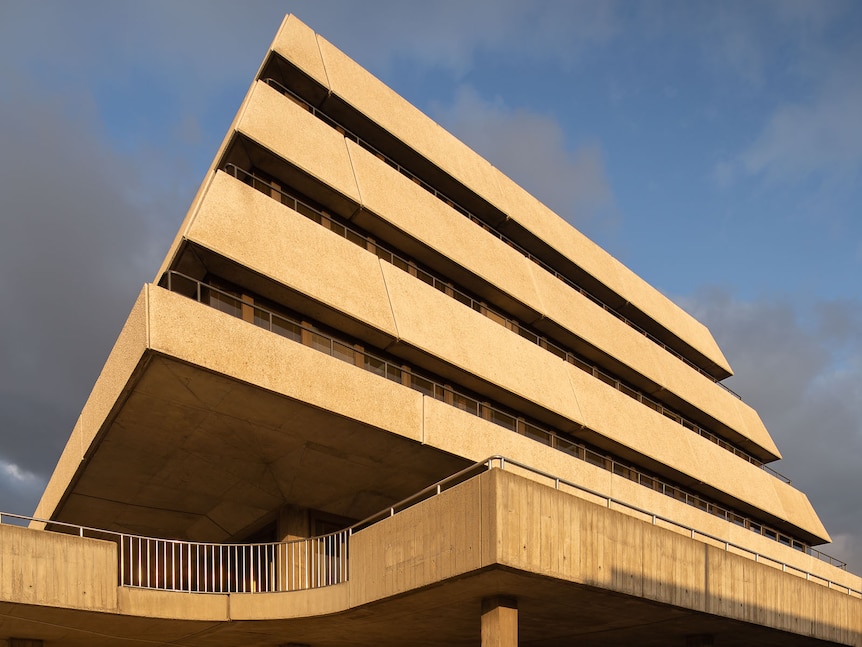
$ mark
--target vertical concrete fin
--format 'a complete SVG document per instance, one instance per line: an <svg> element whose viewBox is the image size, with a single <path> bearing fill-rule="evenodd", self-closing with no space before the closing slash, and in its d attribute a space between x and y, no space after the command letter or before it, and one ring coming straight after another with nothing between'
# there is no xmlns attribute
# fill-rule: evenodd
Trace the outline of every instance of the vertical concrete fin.
<svg viewBox="0 0 862 647"><path fill-rule="evenodd" d="M380 268L383 284L386 291L386 297L389 305L396 337L395 340L396 343L401 340L401 336L395 311L393 304L391 295L386 278L386 271L382 265L386 262L381 259L378 259L378 265Z"/></svg>
<svg viewBox="0 0 862 647"><path fill-rule="evenodd" d="M355 212L351 215L351 219L365 207L365 199L363 196L362 187L356 171L356 166L354 162L354 157L351 152L352 146L352 142L345 137L344 139L347 152L348 162L350 166L357 192L359 204Z"/></svg>

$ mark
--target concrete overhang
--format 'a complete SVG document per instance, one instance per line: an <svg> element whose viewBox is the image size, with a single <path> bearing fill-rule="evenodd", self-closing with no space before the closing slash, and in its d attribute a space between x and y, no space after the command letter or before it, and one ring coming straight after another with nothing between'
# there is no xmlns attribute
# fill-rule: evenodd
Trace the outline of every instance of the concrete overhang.
<svg viewBox="0 0 862 647"><path fill-rule="evenodd" d="M16 602L14 585L0 588L0 636L29 636L69 647L110 645L136 634L190 647L214 647L253 643L273 647L289 642L331 647L356 645L478 645L482 599L508 595L518 602L519 644L535 647L575 644L593 647L685 645L688 636L709 634L717 644L729 647L748 645L796 647L838 644L862 647L862 599L857 588L853 594L707 544L592 503L518 475L495 469L455 486L352 535L348 581L334 586L286 593L200 594L117 588L113 597L93 606L73 587L48 600L31 586ZM88 554L115 548L112 543L2 527L3 577L24 587L46 576L73 583ZM9 563L8 558L22 541L41 559ZM105 568L88 579L116 582L116 569ZM69 563L70 545L81 558Z"/></svg>
<svg viewBox="0 0 862 647"><path fill-rule="evenodd" d="M84 409L37 510L36 517L137 534L213 542L241 539L272 520L284 505L294 505L357 521L467 466L470 462L422 444L422 396L411 389L377 379L371 374L156 286L145 287ZM345 369L355 375L345 380ZM243 336L243 343L229 343Z"/></svg>
<svg viewBox="0 0 862 647"><path fill-rule="evenodd" d="M145 287L80 417L37 510L37 517L141 534L209 541L245 539L274 520L282 507L290 505L357 520L500 450L509 440L489 437L477 456L473 416L432 437L432 404L418 391L360 368L362 355L337 358L314 349L311 338L298 343L179 294L154 286ZM816 517L803 515L811 507L768 490L759 490L758 509L798 524L797 535L803 539L825 535ZM595 396L595 409L608 413L616 409ZM766 479L766 474L751 467L749 478ZM488 321L488 335L503 330ZM703 440L698 447L713 450L713 445ZM713 483L721 483L722 474L712 474ZM630 407L638 404L620 395ZM556 382L568 385L565 375ZM542 351L524 342L532 352Z"/></svg>

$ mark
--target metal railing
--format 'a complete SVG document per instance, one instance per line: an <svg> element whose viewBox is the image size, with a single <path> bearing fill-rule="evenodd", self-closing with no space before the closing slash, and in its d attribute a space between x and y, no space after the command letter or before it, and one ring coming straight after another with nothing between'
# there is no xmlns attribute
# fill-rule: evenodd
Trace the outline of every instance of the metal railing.
<svg viewBox="0 0 862 647"><path fill-rule="evenodd" d="M0 523L6 518L44 523L48 529L58 532L114 542L118 547L118 583L122 586L194 593L248 593L293 591L318 588L348 581L348 547L349 529L321 536L287 542L217 544L140 536L66 523L4 513L0 513Z"/></svg>
<svg viewBox="0 0 862 647"><path fill-rule="evenodd" d="M393 159L348 129L342 124L311 104L294 92L272 78L260 79L268 85L299 104L319 119L373 154L393 168L451 207L495 237L507 244L556 278L587 298L606 311L641 334L688 366L709 379L740 400L740 396L708 372L628 318L623 315L575 282L503 234L461 205L422 179Z"/></svg>
<svg viewBox="0 0 862 647"><path fill-rule="evenodd" d="M777 568L853 596L862 597L862 591L697 529L528 465L496 454L462 470L338 532L296 541L247 544L224 544L193 542L140 536L14 514L0 512L0 524L11 519L17 522L37 522L56 532L116 542L118 546L118 581L121 586L193 593L251 593L297 591L324 587L349 581L349 541L352 534L383 520L491 469L515 467L546 480L558 491L564 486L598 499L609 509L622 508L643 517L653 525L664 524L683 531L686 535L734 553ZM809 547L805 553L846 571L846 564Z"/></svg>
<svg viewBox="0 0 862 647"><path fill-rule="evenodd" d="M747 517L640 470L609 455L598 452L558 432L543 427L485 401L459 391L431 376L414 371L411 367L368 352L345 340L338 339L300 321L258 306L251 302L175 271L168 271L160 283L166 288L282 336L419 392L495 424L625 478L778 542L802 551L808 550L805 544L758 521Z"/></svg>
<svg viewBox="0 0 862 647"><path fill-rule="evenodd" d="M411 274L449 296L565 361L577 367L678 424L718 445L724 449L789 483L789 479L739 447L689 420L677 412L656 401L568 349L562 347L526 327L455 286L451 281L434 275L353 227L341 222L325 212L310 205L273 183L232 163L228 163L223 168L224 172L289 207L298 213L363 248L371 251L380 258Z"/></svg>
<svg viewBox="0 0 862 647"><path fill-rule="evenodd" d="M348 531L341 531L333 534L285 543L227 544L199 543L124 535L120 535L120 583L125 586L175 591L211 593L247 593L292 591L317 588L347 581L347 567Z"/></svg>

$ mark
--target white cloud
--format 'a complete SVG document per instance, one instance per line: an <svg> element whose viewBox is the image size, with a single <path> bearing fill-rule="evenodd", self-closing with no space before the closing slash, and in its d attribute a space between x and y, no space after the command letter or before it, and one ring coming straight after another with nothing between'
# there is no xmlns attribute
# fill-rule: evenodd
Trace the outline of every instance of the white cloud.
<svg viewBox="0 0 862 647"><path fill-rule="evenodd" d="M824 173L854 176L862 161L862 79L856 71L852 77L835 79L817 96L807 102L782 105L775 110L756 139L738 158L742 170L750 175L762 175L771 181L792 182L816 173Z"/></svg>
<svg viewBox="0 0 862 647"><path fill-rule="evenodd" d="M492 102L485 101L470 86L461 86L453 105L437 108L437 117L443 125L561 216L579 228L614 225L616 214L614 199L605 167L602 148L597 142L571 150L567 146L564 134L558 122L551 116L508 108L499 100Z"/></svg>
<svg viewBox="0 0 862 647"><path fill-rule="evenodd" d="M7 462L0 459L0 469L7 479L17 484L24 485L28 485L41 484L42 480L33 473L21 468L16 464Z"/></svg>
<svg viewBox="0 0 862 647"><path fill-rule="evenodd" d="M758 103L767 102L762 121L751 134L748 144L718 164L714 170L719 183L742 177L761 178L776 184L790 184L813 177L818 180L855 181L862 166L862 82L858 63L862 58L862 48L853 24L858 22L853 5L839 2L825 3L779 2L760 6L768 11L719 12L726 47L718 48L725 65L762 78L761 87L746 101L755 110L760 110ZM727 44L737 41L748 43L738 48ZM748 115L741 115L740 123L745 123Z"/></svg>
<svg viewBox="0 0 862 647"><path fill-rule="evenodd" d="M14 462L9 461L4 457L0 456L0 512L15 514L28 515L34 511L41 492L45 485L45 479L31 472Z"/></svg>

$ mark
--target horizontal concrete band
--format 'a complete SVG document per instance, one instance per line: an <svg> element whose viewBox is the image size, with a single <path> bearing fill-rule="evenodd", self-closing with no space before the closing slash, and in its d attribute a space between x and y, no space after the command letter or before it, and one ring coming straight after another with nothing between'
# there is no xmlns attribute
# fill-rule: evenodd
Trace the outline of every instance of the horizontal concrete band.
<svg viewBox="0 0 862 647"><path fill-rule="evenodd" d="M218 174L188 231L188 239L227 258L240 260L251 269L354 319L388 338L456 367L569 421L573 428L585 426L621 444L791 522L826 540L827 536L804 496L799 492L690 431L506 329L340 237L227 175ZM746 410L766 434L755 412L710 382L706 393L725 396L724 406L711 407L733 414ZM241 237L232 235L233 213L242 213L247 234ZM733 421L741 427L752 429L738 416ZM681 371L691 371L676 361ZM757 481L757 489L746 486ZM771 504L763 497L775 497Z"/></svg>
<svg viewBox="0 0 862 647"><path fill-rule="evenodd" d="M760 452L777 459L781 455L753 409L572 288L550 275L504 242L488 234L366 150L344 137L263 83L256 84L249 96L246 109L237 125L238 131L271 149L275 154L359 205L356 221L371 227L373 219L381 219L485 283L504 292L543 321L591 345L663 389L700 410L754 444ZM215 177L186 235L194 237L201 218L224 219L225 224L235 222L235 216L222 210L247 202L229 202L230 190L221 186L230 180ZM254 262L255 256L244 256L245 261ZM265 254L266 248L254 251Z"/></svg>
<svg viewBox="0 0 862 647"><path fill-rule="evenodd" d="M328 410L342 417L415 442L423 442L473 461L502 451L534 465L558 465L560 476L590 481L602 490L695 527L709 526L709 532L746 545L768 540L615 475L587 466L582 462L378 376L161 288L145 287L78 422L36 514L47 519L60 503L87 455L96 450L95 440L109 416L111 403L117 402L147 352L154 352L267 391ZM690 461L692 473L700 469L703 478L714 479L715 487L737 492L733 473L743 482L759 484L739 491L739 499L810 529L816 519L803 495L788 485L668 421L662 422L679 430L678 444L645 446L645 451L654 451L684 467ZM596 425L602 429L602 414L611 433L633 433L633 427L616 420L613 406L596 409ZM571 374L562 374L574 402L583 388L597 388L597 381L580 385L574 381L580 371L571 367ZM394 300L415 298L411 289L399 290L397 279L385 287ZM770 541L776 550L786 550L795 559L812 558ZM408 314L402 327L398 306L392 306L399 329L410 330ZM721 460L729 461L725 468L703 473L703 464L722 465ZM589 399L604 398L617 391L605 386L608 392L588 393ZM532 389L530 380L513 386L514 390ZM233 348L243 348L243 362L237 362ZM661 428L645 437L661 436L668 430ZM634 416L642 415L635 401L628 401L639 410L625 413ZM735 469L751 470L741 476ZM368 406L375 401L387 406ZM539 375L534 382L541 387Z"/></svg>
<svg viewBox="0 0 862 647"><path fill-rule="evenodd" d="M708 330L652 287L517 185L473 151L320 36L291 15L285 22L272 44L272 49L316 80L320 85L389 132L503 212L510 218L572 260L615 292L676 334L730 373L727 362Z"/></svg>

